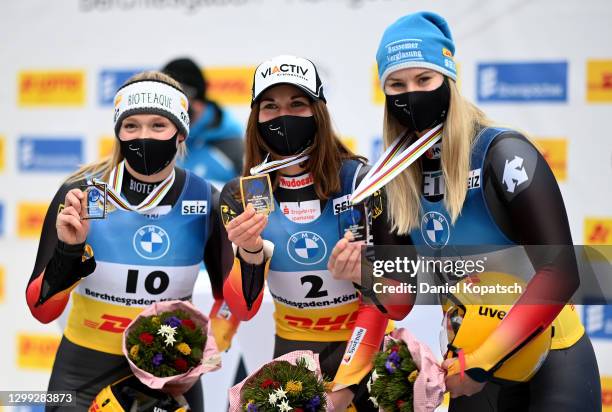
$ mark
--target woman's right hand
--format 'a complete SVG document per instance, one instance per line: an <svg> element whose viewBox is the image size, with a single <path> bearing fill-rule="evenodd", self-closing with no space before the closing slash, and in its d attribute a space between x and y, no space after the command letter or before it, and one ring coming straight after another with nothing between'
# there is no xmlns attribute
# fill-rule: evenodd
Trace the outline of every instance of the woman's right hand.
<svg viewBox="0 0 612 412"><path fill-rule="evenodd" d="M56 226L58 239L66 244L75 245L84 243L87 237L89 229L89 220L82 220L81 215L86 206L86 194L78 188L74 188L66 194L63 210L57 215Z"/></svg>
<svg viewBox="0 0 612 412"><path fill-rule="evenodd" d="M239 215L227 224L226 228L229 240L239 247L247 251L251 252L260 250L263 245L263 241L261 234L267 225L268 219L267 215L261 213L257 213L252 205L248 204L246 209Z"/></svg>

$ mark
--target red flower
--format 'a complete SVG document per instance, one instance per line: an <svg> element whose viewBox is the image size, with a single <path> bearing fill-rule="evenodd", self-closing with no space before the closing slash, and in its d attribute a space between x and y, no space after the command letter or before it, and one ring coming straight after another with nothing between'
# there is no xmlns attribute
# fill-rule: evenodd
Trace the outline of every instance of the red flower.
<svg viewBox="0 0 612 412"><path fill-rule="evenodd" d="M392 352L397 352L399 351L399 347L400 346L396 345L392 347Z"/></svg>
<svg viewBox="0 0 612 412"><path fill-rule="evenodd" d="M406 401L401 400L397 400L396 402L396 406L399 408L401 408L405 402Z"/></svg>
<svg viewBox="0 0 612 412"><path fill-rule="evenodd" d="M273 385L274 381L271 379L267 379L260 385L262 389L266 389L271 386Z"/></svg>
<svg viewBox="0 0 612 412"><path fill-rule="evenodd" d="M296 412L303 412L305 411L301 408L294 408L293 410Z"/></svg>
<svg viewBox="0 0 612 412"><path fill-rule="evenodd" d="M153 344L152 343L154 339L153 335L150 334L146 332L144 332L139 335L139 340L143 343L147 345Z"/></svg>
<svg viewBox="0 0 612 412"><path fill-rule="evenodd" d="M196 326L194 322L190 319L182 319L181 322L182 326L192 330L195 330Z"/></svg>
<svg viewBox="0 0 612 412"><path fill-rule="evenodd" d="M175 369L182 372L186 371L188 367L188 364L186 360L182 358L177 358L176 360L175 358L174 365Z"/></svg>
<svg viewBox="0 0 612 412"><path fill-rule="evenodd" d="M274 389L276 389L280 388L281 385L280 384L278 381L273 381L272 385Z"/></svg>

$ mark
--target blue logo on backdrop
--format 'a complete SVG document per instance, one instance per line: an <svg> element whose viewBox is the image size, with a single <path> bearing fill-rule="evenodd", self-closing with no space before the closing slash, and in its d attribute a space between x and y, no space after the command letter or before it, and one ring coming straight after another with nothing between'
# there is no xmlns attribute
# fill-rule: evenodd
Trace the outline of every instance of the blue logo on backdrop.
<svg viewBox="0 0 612 412"><path fill-rule="evenodd" d="M381 137L377 136L373 138L372 143L371 157L370 158L372 162L374 162L379 159L382 155L384 150L383 149L383 142Z"/></svg>
<svg viewBox="0 0 612 412"><path fill-rule="evenodd" d="M170 247L170 239L166 231L159 226L151 225L146 225L137 230L133 238L133 247L137 254L143 258L149 260L154 260L163 257L168 251Z"/></svg>
<svg viewBox="0 0 612 412"><path fill-rule="evenodd" d="M99 104L103 106L113 105L114 96L119 88L121 86L131 77L135 74L145 70L146 69L137 69L135 70L102 70L99 75L98 91L99 95Z"/></svg>
<svg viewBox="0 0 612 412"><path fill-rule="evenodd" d="M478 63L478 88L477 93L479 102L519 102L523 101L560 102L567 102L567 76L568 66L567 62L551 62L547 63Z"/></svg>
<svg viewBox="0 0 612 412"><path fill-rule="evenodd" d="M307 231L304 231L293 234L289 239L287 243L287 252L291 259L298 263L306 265L312 265L321 262L326 257L327 251L327 247L325 241L320 236L313 232Z"/></svg>
<svg viewBox="0 0 612 412"><path fill-rule="evenodd" d="M612 305L583 305L583 323L587 333L591 338L612 339Z"/></svg>
<svg viewBox="0 0 612 412"><path fill-rule="evenodd" d="M74 170L80 166L83 162L83 155L82 140L79 138L62 138L52 137L48 138L28 137L21 137L18 142L18 158L19 170L24 171L46 171L69 172Z"/></svg>

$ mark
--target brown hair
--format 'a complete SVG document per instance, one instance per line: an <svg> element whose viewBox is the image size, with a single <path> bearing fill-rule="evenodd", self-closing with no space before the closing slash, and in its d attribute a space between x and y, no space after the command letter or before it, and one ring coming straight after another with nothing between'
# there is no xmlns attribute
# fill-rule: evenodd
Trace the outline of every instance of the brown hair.
<svg viewBox="0 0 612 412"><path fill-rule="evenodd" d="M320 199L328 199L333 194L341 191L340 171L343 160L354 159L365 163L367 159L354 153L343 144L333 129L331 119L326 104L320 100L311 102L311 107L317 127L313 143L309 152L310 158L304 162L303 167L312 174L316 193ZM257 127L259 115L259 104L255 103L253 106L247 122L245 152L245 164L242 175L249 176L251 168L263 162L266 155L270 151L260 134ZM278 176L273 172L271 176L274 189L278 184Z"/></svg>
<svg viewBox="0 0 612 412"><path fill-rule="evenodd" d="M112 151L111 155L97 161L82 166L65 180L69 183L78 181L86 178L95 176L104 181L108 181L111 171L123 160L118 139L114 139ZM166 74L156 71L147 71L136 74L128 79L123 86L127 85L134 82L146 80L152 80L166 83L182 91L184 90L178 82ZM186 152L186 146L184 141L179 144L178 151L178 157L181 158L185 156Z"/></svg>

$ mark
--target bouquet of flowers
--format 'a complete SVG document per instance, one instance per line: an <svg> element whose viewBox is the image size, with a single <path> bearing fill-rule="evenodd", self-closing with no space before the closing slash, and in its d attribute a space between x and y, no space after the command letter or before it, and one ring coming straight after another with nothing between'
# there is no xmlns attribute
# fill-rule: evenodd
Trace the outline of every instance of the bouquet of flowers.
<svg viewBox="0 0 612 412"><path fill-rule="evenodd" d="M444 377L444 372L437 363L435 358L428 347L420 343L405 329L393 330L390 336L385 338L384 349L375 356L373 371L368 386L371 401L382 411L389 412L433 412L442 402L445 390Z"/></svg>
<svg viewBox="0 0 612 412"><path fill-rule="evenodd" d="M134 374L147 386L178 396L187 391L199 378L202 374L220 368L220 357L213 338L208 334L209 326L208 318L196 309L190 302L180 301L169 301L152 304L130 323L124 332L123 351Z"/></svg>
<svg viewBox="0 0 612 412"><path fill-rule="evenodd" d="M318 361L318 355L308 351L295 351L282 356L263 366L253 374L237 385L230 389L230 412L246 411L251 412L270 412L274 411L287 412L319 412L330 410L331 406L325 395L327 383L322 378Z"/></svg>

